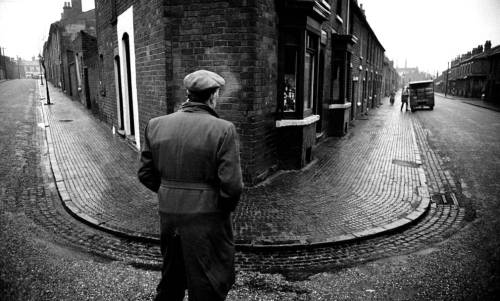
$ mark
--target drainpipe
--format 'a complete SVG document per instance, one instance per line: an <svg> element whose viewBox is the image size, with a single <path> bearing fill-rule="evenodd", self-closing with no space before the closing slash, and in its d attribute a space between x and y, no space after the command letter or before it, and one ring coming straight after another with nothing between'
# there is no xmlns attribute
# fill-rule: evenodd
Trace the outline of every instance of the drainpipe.
<svg viewBox="0 0 500 301"><path fill-rule="evenodd" d="M350 6L351 0L348 0L347 3L347 8L346 25L346 34L350 34L349 28L350 26L349 27L350 17Z"/></svg>

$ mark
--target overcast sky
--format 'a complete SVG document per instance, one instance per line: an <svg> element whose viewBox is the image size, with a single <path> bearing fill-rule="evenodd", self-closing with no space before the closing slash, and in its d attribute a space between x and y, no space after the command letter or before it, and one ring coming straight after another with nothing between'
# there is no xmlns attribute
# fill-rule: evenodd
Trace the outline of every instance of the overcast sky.
<svg viewBox="0 0 500 301"><path fill-rule="evenodd" d="M460 54L465 53L480 44L484 44L486 40L491 40L493 46L500 44L500 0L358 0L365 8L368 21L386 50L386 55L397 63L400 67L404 66L406 60L409 67L417 66L422 70L434 74L445 69L448 61ZM0 47L4 47L7 55L13 57L20 56L26 60L41 52L41 46L46 39L51 23L60 19L65 0L0 0ZM94 8L94 0L82 0L83 11Z"/></svg>
<svg viewBox="0 0 500 301"><path fill-rule="evenodd" d="M47 38L51 23L60 20L63 10L64 2L71 2L71 0L0 0L0 47L5 48L5 55L12 57L20 56L24 59L31 59L32 56L37 56L42 49L43 43ZM94 8L94 0L82 0L83 12Z"/></svg>
<svg viewBox="0 0 500 301"><path fill-rule="evenodd" d="M493 46L500 44L500 0L358 0L358 3L362 3L365 10L367 19L386 51L386 55L401 67L404 67L406 58L408 67L418 66L420 70L434 74L438 71L446 70L447 62L459 55L469 51L488 40L491 40Z"/></svg>

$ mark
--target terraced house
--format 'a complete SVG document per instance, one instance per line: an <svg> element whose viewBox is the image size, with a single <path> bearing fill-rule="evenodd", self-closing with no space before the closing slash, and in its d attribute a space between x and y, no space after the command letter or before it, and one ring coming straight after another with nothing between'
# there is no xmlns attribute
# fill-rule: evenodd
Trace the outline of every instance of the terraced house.
<svg viewBox="0 0 500 301"><path fill-rule="evenodd" d="M141 148L144 128L150 118L174 112L187 96L182 84L183 76L197 69L207 69L221 74L226 80L217 109L222 118L232 121L237 127L241 142L241 155L245 181L249 185L259 182L278 169L300 169L313 161L315 144L325 137L343 135L348 131L349 122L377 106L380 100L384 49L369 25L362 10L355 0L154 0L96 0L97 37L99 62L100 90L96 109L103 120L114 126L123 137L135 148Z"/></svg>
<svg viewBox="0 0 500 301"><path fill-rule="evenodd" d="M94 9L82 12L82 0L71 0L73 1L64 3L61 19L51 24L48 35L48 40L44 43L43 52L43 56L47 73L47 79L53 84L73 99L79 100L90 108L92 101L95 103L96 98L93 91L95 76L90 76L96 69L97 57L96 59L97 45L95 39L95 13Z"/></svg>
<svg viewBox="0 0 500 301"><path fill-rule="evenodd" d="M500 95L500 66L499 62L500 52L500 44L492 48L491 41L487 40L484 45L480 45L468 52L459 56L451 62L449 72L448 78L443 80L447 80L448 93L454 95L466 97L483 98L490 101L497 102Z"/></svg>

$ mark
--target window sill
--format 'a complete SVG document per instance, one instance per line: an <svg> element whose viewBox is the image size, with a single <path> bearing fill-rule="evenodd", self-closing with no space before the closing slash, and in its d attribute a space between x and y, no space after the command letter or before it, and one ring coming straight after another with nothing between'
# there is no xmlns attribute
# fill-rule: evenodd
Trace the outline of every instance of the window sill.
<svg viewBox="0 0 500 301"><path fill-rule="evenodd" d="M297 126L304 126L309 125L316 122L320 119L320 115L312 115L302 119L288 119L276 120L276 127L278 128L282 127Z"/></svg>
<svg viewBox="0 0 500 301"><path fill-rule="evenodd" d="M328 108L331 109L347 109L351 107L352 106L351 102L347 102L349 103L339 104L330 104Z"/></svg>

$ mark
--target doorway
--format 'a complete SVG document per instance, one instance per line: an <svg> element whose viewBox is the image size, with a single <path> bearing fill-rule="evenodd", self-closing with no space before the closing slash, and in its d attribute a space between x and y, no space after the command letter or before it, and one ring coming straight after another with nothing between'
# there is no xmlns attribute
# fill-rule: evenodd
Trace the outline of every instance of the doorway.
<svg viewBox="0 0 500 301"><path fill-rule="evenodd" d="M89 79L88 72L88 68L86 67L83 69L84 73L84 83L85 97L85 101L87 109L91 109L92 108L90 94Z"/></svg>
<svg viewBox="0 0 500 301"><path fill-rule="evenodd" d="M125 55L125 66L126 86L125 93L127 93L128 106L129 110L128 118L129 124L129 136L135 136L134 114L133 100L132 85L131 65L130 50L130 42L128 33L124 33L122 39L123 47Z"/></svg>
<svg viewBox="0 0 500 301"><path fill-rule="evenodd" d="M117 54L114 59L115 73L115 81L117 100L118 119L118 123L119 131L124 131L124 116L123 103L121 79L120 57Z"/></svg>
<svg viewBox="0 0 500 301"><path fill-rule="evenodd" d="M324 74L325 54L324 47L321 47L319 59L319 65L318 88L318 98L316 102L315 103L315 115L319 115L320 119L316 124L316 131L317 135L321 134L323 130L323 99Z"/></svg>

